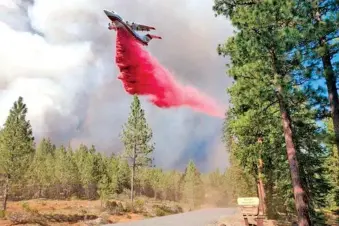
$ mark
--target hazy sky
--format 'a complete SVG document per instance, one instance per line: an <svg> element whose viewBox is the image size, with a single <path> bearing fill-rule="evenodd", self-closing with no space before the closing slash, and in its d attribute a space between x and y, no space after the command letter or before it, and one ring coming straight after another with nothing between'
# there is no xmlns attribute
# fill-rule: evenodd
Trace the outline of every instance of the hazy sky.
<svg viewBox="0 0 339 226"><path fill-rule="evenodd" d="M37 140L44 136L51 137L56 144L93 144L102 152L109 153L122 151L122 146L118 137L122 124L127 120L131 98L124 90L120 81L116 77L118 73L115 63L115 32L107 30L108 20L102 9L115 10L126 20L153 26L158 29L152 33L162 36L163 40L151 41L148 50L183 83L195 86L204 92L214 97L223 104L227 106L227 97L225 89L230 85L230 80L225 74L227 59L217 56L216 46L232 34L232 26L223 18L215 18L212 9L213 1L207 0L134 0L122 1L100 0L0 0L0 124L4 122L10 108L19 95L23 96L29 110L28 117L32 125ZM142 97L142 103L146 112L146 116L153 130L156 144L155 160L157 165L166 168L182 168L190 158L197 160L200 170L207 170L225 166L227 162L226 152L220 141L222 120L195 112L188 108L170 109L160 109L151 105Z"/></svg>

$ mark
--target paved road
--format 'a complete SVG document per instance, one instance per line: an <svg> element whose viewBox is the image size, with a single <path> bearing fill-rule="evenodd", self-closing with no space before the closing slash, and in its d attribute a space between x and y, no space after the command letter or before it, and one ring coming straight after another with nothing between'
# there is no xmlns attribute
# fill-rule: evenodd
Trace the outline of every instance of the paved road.
<svg viewBox="0 0 339 226"><path fill-rule="evenodd" d="M222 217L231 216L238 213L237 209L229 208L214 208L212 209L206 209L168 216L160 217L153 218L144 220L125 223L110 224L108 225L115 226L204 226L215 223Z"/></svg>

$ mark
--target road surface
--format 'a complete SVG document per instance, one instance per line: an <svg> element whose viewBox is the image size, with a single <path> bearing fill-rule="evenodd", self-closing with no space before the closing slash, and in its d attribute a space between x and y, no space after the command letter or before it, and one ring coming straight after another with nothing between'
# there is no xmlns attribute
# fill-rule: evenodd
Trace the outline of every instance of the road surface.
<svg viewBox="0 0 339 226"><path fill-rule="evenodd" d="M180 214L173 215L161 217L157 217L149 219L138 221L124 223L110 224L106 226L206 226L213 223L216 225L217 221L222 217L232 216L238 213L238 210L235 208L214 208L212 209L206 209L188 212Z"/></svg>

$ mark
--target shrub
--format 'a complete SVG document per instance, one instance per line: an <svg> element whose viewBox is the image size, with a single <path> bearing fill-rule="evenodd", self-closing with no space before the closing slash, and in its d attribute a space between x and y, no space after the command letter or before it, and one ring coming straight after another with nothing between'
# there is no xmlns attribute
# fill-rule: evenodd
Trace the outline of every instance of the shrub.
<svg viewBox="0 0 339 226"><path fill-rule="evenodd" d="M4 219L6 216L6 211L4 210L0 210L0 219Z"/></svg>
<svg viewBox="0 0 339 226"><path fill-rule="evenodd" d="M166 214L166 212L160 208L158 207L156 208L155 209L155 215L158 216L165 216Z"/></svg>
<svg viewBox="0 0 339 226"><path fill-rule="evenodd" d="M131 212L132 210L132 206L131 202L126 202L125 204L124 211L127 212Z"/></svg>
<svg viewBox="0 0 339 226"><path fill-rule="evenodd" d="M138 213L142 213L145 212L145 201L140 199L139 199L135 201L134 206L134 211Z"/></svg>
<svg viewBox="0 0 339 226"><path fill-rule="evenodd" d="M22 203L22 207L25 211L29 212L30 211L30 207L28 203L27 202L23 202L25 203Z"/></svg>
<svg viewBox="0 0 339 226"><path fill-rule="evenodd" d="M173 212L176 213L183 213L183 208L179 205L175 205L173 209Z"/></svg>
<svg viewBox="0 0 339 226"><path fill-rule="evenodd" d="M25 211L32 214L39 214L39 211L37 209L33 208L32 209L29 205L29 203L25 202L22 204L22 207L24 210Z"/></svg>
<svg viewBox="0 0 339 226"><path fill-rule="evenodd" d="M155 215L158 216L162 216L169 215L177 213L168 206L164 205L153 205L153 210Z"/></svg>
<svg viewBox="0 0 339 226"><path fill-rule="evenodd" d="M118 205L116 201L106 201L105 205L106 209L111 210L109 211L115 210Z"/></svg>
<svg viewBox="0 0 339 226"><path fill-rule="evenodd" d="M121 202L111 201L107 201L105 205L106 209L108 210L110 214L115 215L120 215L124 212L124 208Z"/></svg>

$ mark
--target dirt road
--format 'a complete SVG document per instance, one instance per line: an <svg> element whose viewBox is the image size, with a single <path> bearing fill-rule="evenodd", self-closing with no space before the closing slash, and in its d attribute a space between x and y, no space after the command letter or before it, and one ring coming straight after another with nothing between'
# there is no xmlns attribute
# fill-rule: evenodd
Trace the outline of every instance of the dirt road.
<svg viewBox="0 0 339 226"><path fill-rule="evenodd" d="M194 211L189 212L180 214L153 218L144 220L125 223L109 224L112 226L200 226L215 225L219 219L223 217L230 216L238 214L238 210L233 208L215 208L211 209L206 209Z"/></svg>

